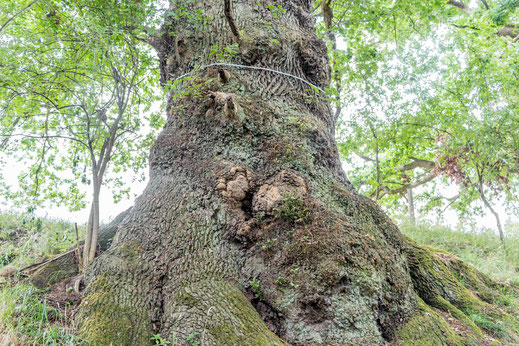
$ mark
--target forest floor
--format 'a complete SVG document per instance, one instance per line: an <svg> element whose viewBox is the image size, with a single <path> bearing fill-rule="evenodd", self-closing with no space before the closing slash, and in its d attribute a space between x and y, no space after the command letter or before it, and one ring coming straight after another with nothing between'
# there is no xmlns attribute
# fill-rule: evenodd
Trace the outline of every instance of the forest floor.
<svg viewBox="0 0 519 346"><path fill-rule="evenodd" d="M39 290L29 283L19 274L19 270L33 263L63 252L77 244L74 225L63 221L36 218L4 213L0 215L0 345L74 345L81 344L81 340L76 336L72 322L74 311L82 298L73 288L75 278L58 283L44 290ZM505 247L496 235L490 232L457 232L445 227L441 227L424 224L416 227L403 224L400 228L404 234L421 245L426 245L452 254L464 261L471 264L477 269L496 281L505 283L519 290L519 234L508 236ZM455 326L457 320L443 315L454 330L464 328L463 325ZM514 295L509 298L519 305L519 298ZM81 225L80 232L84 229Z"/></svg>

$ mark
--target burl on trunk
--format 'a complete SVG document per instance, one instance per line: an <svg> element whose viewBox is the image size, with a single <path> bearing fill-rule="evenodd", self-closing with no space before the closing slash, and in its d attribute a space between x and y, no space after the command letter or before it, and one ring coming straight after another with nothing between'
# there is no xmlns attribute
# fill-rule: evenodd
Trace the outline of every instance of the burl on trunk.
<svg viewBox="0 0 519 346"><path fill-rule="evenodd" d="M152 149L150 156L150 181L145 191L119 226L112 247L95 260L87 272L88 288L77 317L80 330L86 338L97 344L145 345L157 334L178 344L227 345L330 344L380 344L393 338L397 326L411 316L418 302L404 251L407 243L397 228L373 202L355 192L341 169L334 137L334 119L325 95L317 91L329 87L330 71L325 44L316 36L310 0L261 1L253 0L233 0L233 8L226 7L226 1L201 0L197 1L171 1L170 11L177 14L166 18L159 48L162 82L176 85L168 100L167 123ZM206 66L217 63L230 63L243 66L218 65Z"/></svg>

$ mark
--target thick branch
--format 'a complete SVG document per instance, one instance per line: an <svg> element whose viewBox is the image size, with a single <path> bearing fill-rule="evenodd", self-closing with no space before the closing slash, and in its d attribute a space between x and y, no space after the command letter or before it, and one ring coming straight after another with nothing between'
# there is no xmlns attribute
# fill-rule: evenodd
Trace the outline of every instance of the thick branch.
<svg viewBox="0 0 519 346"><path fill-rule="evenodd" d="M224 13L231 30L233 35L238 43L239 41L240 43L240 34L235 21L232 11L232 4L231 0L224 0Z"/></svg>
<svg viewBox="0 0 519 346"><path fill-rule="evenodd" d="M155 49L158 50L160 46L161 40L160 38L156 36L152 36L151 38L143 38L136 36L134 36L136 40L146 43L150 45Z"/></svg>
<svg viewBox="0 0 519 346"><path fill-rule="evenodd" d="M408 189L412 189L431 181L436 178L436 175L431 173L427 175L421 179L415 182L396 189L391 190L386 186L381 186L382 191L380 194L378 199L382 198L385 195L404 194Z"/></svg>
<svg viewBox="0 0 519 346"><path fill-rule="evenodd" d="M410 158L414 161L410 163L402 166L399 166L395 167L395 169L403 172L411 170L413 170L416 168L422 168L427 169L429 170L434 168L436 164L432 161L419 159L417 158Z"/></svg>
<svg viewBox="0 0 519 346"><path fill-rule="evenodd" d="M448 3L450 5L458 8L463 11L467 13L469 13L471 12L470 8L463 3L464 2L453 0L449 0Z"/></svg>
<svg viewBox="0 0 519 346"><path fill-rule="evenodd" d="M512 38L515 40L516 38L519 34L519 28L515 26L509 25L508 25L499 29L497 33L500 36L507 36Z"/></svg>

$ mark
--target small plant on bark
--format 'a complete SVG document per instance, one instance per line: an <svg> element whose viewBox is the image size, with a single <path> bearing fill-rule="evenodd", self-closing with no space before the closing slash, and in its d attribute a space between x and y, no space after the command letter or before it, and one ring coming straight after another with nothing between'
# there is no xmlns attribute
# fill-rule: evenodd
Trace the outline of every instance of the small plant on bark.
<svg viewBox="0 0 519 346"><path fill-rule="evenodd" d="M261 284L257 277L254 277L251 281L250 283L255 297L261 301L263 300L263 293L261 288Z"/></svg>
<svg viewBox="0 0 519 346"><path fill-rule="evenodd" d="M310 215L310 211L304 207L304 202L303 198L298 196L297 190L292 194L288 193L284 194L284 197L279 208L276 208L277 216L282 218L290 224L294 224L298 222L304 223L308 221Z"/></svg>
<svg viewBox="0 0 519 346"><path fill-rule="evenodd" d="M192 346L200 346L201 344L200 340L199 339L200 333L197 332L192 330L190 334L187 336L186 341Z"/></svg>
<svg viewBox="0 0 519 346"><path fill-rule="evenodd" d="M162 337L160 334L156 334L149 339L152 341L153 341L155 345L171 345L171 342Z"/></svg>

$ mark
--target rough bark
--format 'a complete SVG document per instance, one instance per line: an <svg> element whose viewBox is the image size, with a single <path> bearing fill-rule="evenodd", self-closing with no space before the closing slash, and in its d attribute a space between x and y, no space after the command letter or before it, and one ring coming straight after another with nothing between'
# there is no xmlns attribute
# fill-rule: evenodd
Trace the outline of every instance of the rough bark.
<svg viewBox="0 0 519 346"><path fill-rule="evenodd" d="M362 344L381 344L394 338L399 325L410 318L415 310L417 299L406 255L407 243L397 228L372 201L353 191L340 166L334 135L334 118L328 103L304 82L277 73L257 70L217 67L198 70L170 96L167 108L168 121L150 153L150 183L119 226L111 247L94 261L86 273L87 291L77 316L80 333L94 344L145 345L155 333L181 346L199 342L203 345ZM255 0L234 0L232 17L240 34L238 54L232 58L232 63L273 69L294 75L322 88L329 86L330 74L325 44L315 36L310 0L277 1L287 11L275 13ZM210 54L213 46L225 47L237 42L224 12L224 1L199 1L189 3L189 10L212 19L204 24L188 20L166 20L160 51L162 82L168 82L203 65L220 62L218 54ZM183 2L171 1L171 10L178 14Z"/></svg>

